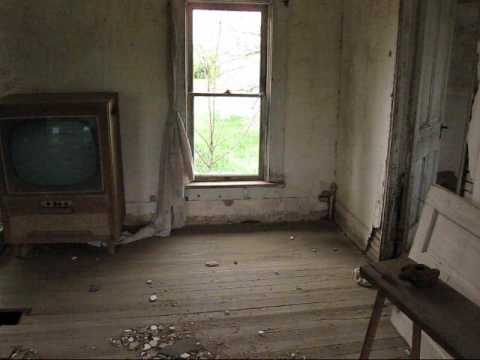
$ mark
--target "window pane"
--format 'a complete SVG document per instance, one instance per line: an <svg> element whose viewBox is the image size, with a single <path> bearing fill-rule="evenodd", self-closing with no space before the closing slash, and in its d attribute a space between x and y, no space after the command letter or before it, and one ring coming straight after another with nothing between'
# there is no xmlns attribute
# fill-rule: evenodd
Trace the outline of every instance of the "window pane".
<svg viewBox="0 0 480 360"><path fill-rule="evenodd" d="M260 133L260 118L261 98L217 97L196 97L194 103L194 133L195 167L196 175L259 175Z"/></svg>
<svg viewBox="0 0 480 360"><path fill-rule="evenodd" d="M262 16L261 12L239 11L201 10L193 10L193 27L193 91L199 93L222 93L226 92L256 94L260 93L261 45L261 28Z"/></svg>

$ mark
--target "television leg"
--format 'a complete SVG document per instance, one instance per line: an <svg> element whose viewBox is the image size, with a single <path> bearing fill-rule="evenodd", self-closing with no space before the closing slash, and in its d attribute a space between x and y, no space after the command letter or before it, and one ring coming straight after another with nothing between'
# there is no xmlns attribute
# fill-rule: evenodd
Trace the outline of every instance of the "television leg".
<svg viewBox="0 0 480 360"><path fill-rule="evenodd" d="M33 247L31 244L14 244L16 245L12 245L13 255L14 256L18 258L27 258L31 255Z"/></svg>
<svg viewBox="0 0 480 360"><path fill-rule="evenodd" d="M20 251L21 245L13 244L12 246L11 244L12 254L15 257L19 257L20 255Z"/></svg>
<svg viewBox="0 0 480 360"><path fill-rule="evenodd" d="M116 246L113 242L109 242L108 247L108 252L110 255L114 255L116 251Z"/></svg>

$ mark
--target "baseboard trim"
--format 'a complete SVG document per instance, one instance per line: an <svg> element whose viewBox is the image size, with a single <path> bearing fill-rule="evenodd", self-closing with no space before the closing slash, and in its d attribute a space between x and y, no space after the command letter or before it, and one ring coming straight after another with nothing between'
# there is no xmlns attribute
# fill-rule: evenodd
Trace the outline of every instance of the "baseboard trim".
<svg viewBox="0 0 480 360"><path fill-rule="evenodd" d="M373 261L378 261L380 258L380 246L381 238L377 237L380 235L376 232L372 232L372 229L369 229L362 223L349 211L340 203L337 202L335 210L335 220L338 226L357 248L363 252L365 252L368 258ZM369 246L369 240L372 235L376 237Z"/></svg>

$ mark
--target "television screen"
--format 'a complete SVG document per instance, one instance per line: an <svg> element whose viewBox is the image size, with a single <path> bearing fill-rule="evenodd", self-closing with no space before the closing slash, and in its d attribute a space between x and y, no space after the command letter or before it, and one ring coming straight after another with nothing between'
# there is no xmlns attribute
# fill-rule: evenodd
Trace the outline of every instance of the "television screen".
<svg viewBox="0 0 480 360"><path fill-rule="evenodd" d="M18 191L97 191L101 190L101 178L98 139L97 132L97 122L95 117L87 117L65 118L54 117L50 118L18 119L12 120L7 133L7 153L9 158L7 164L10 169L9 183Z"/></svg>

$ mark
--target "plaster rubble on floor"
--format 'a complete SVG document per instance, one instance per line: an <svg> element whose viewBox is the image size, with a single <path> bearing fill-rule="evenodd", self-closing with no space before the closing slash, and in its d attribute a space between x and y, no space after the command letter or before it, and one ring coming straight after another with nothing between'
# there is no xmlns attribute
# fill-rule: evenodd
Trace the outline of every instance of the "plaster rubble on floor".
<svg viewBox="0 0 480 360"><path fill-rule="evenodd" d="M292 353L310 358L357 357L376 292L359 287L352 278L351 269L366 261L333 224L250 225L225 227L225 231L197 232L182 230L161 241L151 239L121 248L115 256L102 257L102 262L95 261L104 250L90 247L59 247L50 252L46 246L37 256L26 259L11 258L2 268L0 308L13 304L26 304L32 307L32 313L22 321L21 326L0 327L0 357L8 358L15 346L22 345L33 348L44 358L129 358L142 352L145 341L130 342L133 330L146 329L153 334L148 343L152 348L158 336L157 348L169 346L159 334L192 337L213 354L226 358L289 358ZM384 358L402 357L406 348L385 317L381 324L378 345L373 351L376 356ZM118 341L114 346L107 341L112 337L119 338L125 336L130 348L139 347L132 353ZM213 270L205 267L205 260L217 260L223 267ZM87 293L89 283L102 288L98 294ZM160 296L156 303L148 303L148 296L154 292ZM35 293L23 291L24 286L35 286ZM73 253L80 259L76 262L69 261ZM296 235L296 241L288 240L291 233ZM152 280L152 285L145 284L147 279Z"/></svg>
<svg viewBox="0 0 480 360"><path fill-rule="evenodd" d="M153 324L148 326L140 328L127 329L123 331L122 335L110 339L111 344L115 347L123 347L129 351L136 352L141 359L203 359L213 359L214 357L211 352L207 351L197 340L191 337L192 333L190 329L184 327L178 331L175 326L171 326L167 327L159 324Z"/></svg>

